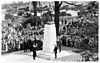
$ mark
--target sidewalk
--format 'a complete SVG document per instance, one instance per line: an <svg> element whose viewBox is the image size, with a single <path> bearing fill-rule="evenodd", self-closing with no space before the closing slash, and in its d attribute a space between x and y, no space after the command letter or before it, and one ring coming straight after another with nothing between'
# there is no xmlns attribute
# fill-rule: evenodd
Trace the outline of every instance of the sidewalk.
<svg viewBox="0 0 100 63"><path fill-rule="evenodd" d="M37 56L35 61L36 63L40 62L41 63L42 60L44 63L47 62L48 63L55 62L60 63L61 62L74 61L81 61L82 59L82 58L79 53L75 53L71 51L75 49L71 48L73 49L69 48L65 48L67 49L66 51L63 47L64 51L63 49L61 53L58 52L57 56L58 54L58 58L57 59L49 60L46 58L42 58L45 57L44 55L40 57L41 56ZM30 62L34 61L32 57L32 52L28 51L29 52L18 51L16 52L15 52L3 55L2 56L3 63L32 63Z"/></svg>

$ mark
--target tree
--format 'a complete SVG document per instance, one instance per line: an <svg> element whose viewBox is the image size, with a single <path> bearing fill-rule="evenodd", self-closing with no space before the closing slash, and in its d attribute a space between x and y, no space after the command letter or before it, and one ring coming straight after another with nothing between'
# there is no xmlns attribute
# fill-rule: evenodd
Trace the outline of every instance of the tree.
<svg viewBox="0 0 100 63"><path fill-rule="evenodd" d="M59 5L59 1L55 1L55 21L54 19L56 30L56 34L58 37L59 33L59 9L62 3L62 1Z"/></svg>
<svg viewBox="0 0 100 63"><path fill-rule="evenodd" d="M77 5L73 3L69 3L65 1L61 1L59 4L59 1L55 1L55 19L54 23L55 21L56 30L56 34L58 37L59 33L59 14L60 6L61 6L63 2L67 4L77 6L81 6L83 4Z"/></svg>
<svg viewBox="0 0 100 63"><path fill-rule="evenodd" d="M37 16L37 10L36 12L37 8L37 2L36 1L32 1L32 4L34 8L34 16Z"/></svg>
<svg viewBox="0 0 100 63"><path fill-rule="evenodd" d="M32 1L32 3L34 11L34 16L31 16L24 19L26 20L22 23L23 27L26 27L26 24L31 23L31 25L34 25L34 27L39 20L39 18L37 18L37 1Z"/></svg>
<svg viewBox="0 0 100 63"><path fill-rule="evenodd" d="M83 20L87 22L86 24L89 24L87 26L85 25L85 31L86 29L85 33L86 35L91 36L98 34L98 15L99 17L98 13L99 15L98 11L99 7L98 9L99 3L96 1L92 1L88 2L88 4L83 6L83 10L82 8L79 13L79 18L83 18ZM88 23L89 20L89 22L93 22L92 23Z"/></svg>

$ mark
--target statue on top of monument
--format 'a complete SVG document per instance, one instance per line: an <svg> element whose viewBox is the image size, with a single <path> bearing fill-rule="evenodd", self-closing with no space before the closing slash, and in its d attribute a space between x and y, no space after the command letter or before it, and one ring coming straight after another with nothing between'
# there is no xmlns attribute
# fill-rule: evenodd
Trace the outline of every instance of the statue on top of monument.
<svg viewBox="0 0 100 63"><path fill-rule="evenodd" d="M45 23L48 24L54 24L54 18L52 12L53 14L53 7L50 6L48 13L48 17L49 17L47 22Z"/></svg>

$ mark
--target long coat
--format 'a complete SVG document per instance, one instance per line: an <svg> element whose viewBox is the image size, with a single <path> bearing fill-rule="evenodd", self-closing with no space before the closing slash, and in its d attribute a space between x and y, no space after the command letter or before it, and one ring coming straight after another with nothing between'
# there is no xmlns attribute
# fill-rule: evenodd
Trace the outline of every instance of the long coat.
<svg viewBox="0 0 100 63"><path fill-rule="evenodd" d="M36 57L37 56L36 51L34 46L33 48L33 57Z"/></svg>
<svg viewBox="0 0 100 63"><path fill-rule="evenodd" d="M57 45L54 49L54 52L57 53Z"/></svg>

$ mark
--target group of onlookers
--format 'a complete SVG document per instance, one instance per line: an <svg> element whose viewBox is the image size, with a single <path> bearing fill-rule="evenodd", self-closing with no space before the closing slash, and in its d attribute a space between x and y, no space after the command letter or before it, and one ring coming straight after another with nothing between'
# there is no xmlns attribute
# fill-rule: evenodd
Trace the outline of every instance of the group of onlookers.
<svg viewBox="0 0 100 63"><path fill-rule="evenodd" d="M91 47L94 46L92 47L97 47L95 45L97 44L98 40L98 25L95 21L91 21L88 19L84 20L86 19L75 18L77 19L72 19L72 21L67 21L67 19L65 20L66 24L65 23L63 27L62 25L62 29L60 31L60 35L62 36L61 40L63 45L70 47L76 47L80 48L82 43L84 43L84 41L86 38L87 36L88 41L89 39L88 43Z"/></svg>
<svg viewBox="0 0 100 63"><path fill-rule="evenodd" d="M41 38L43 35L43 26L39 25L40 26L28 26L25 28L22 27L24 26L18 25L20 26L16 26L14 27L13 23L7 23L11 25L8 25L5 29L3 26L2 30L3 28L2 33L2 43L1 41L2 45L2 52L3 54L6 53L15 51L25 49L23 48L28 48L32 46L28 45L27 47L24 47L24 42L26 42L29 44L31 43L29 43L28 42L30 42L29 39L32 41L34 41L35 36L37 38L39 38L41 39L39 42L39 39L38 40L38 44L40 42L42 42L43 39ZM36 46L41 47L39 44Z"/></svg>

